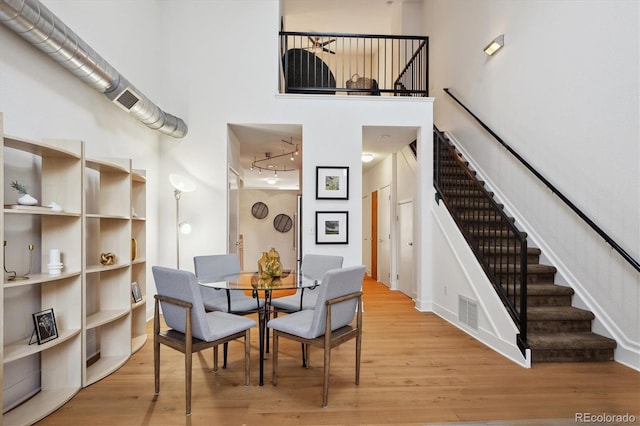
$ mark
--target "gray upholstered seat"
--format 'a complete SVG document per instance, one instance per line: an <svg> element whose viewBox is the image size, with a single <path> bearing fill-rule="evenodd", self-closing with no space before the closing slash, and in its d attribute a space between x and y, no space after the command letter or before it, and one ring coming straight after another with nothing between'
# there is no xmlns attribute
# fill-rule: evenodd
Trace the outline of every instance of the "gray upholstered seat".
<svg viewBox="0 0 640 426"><path fill-rule="evenodd" d="M185 354L186 410L188 416L191 410L192 353L214 347L214 359L219 344L225 344L232 340L244 338L245 348L245 385L249 385L250 362L249 358L250 346L250 328L255 326L256 322L251 319L237 315L221 312L205 312L204 306L195 276L192 272L162 267L154 266L152 270L156 286L154 321L154 365L155 393L159 395L160 385L160 344L164 344ZM160 322L160 304L165 323L170 329L161 331Z"/></svg>
<svg viewBox="0 0 640 426"><path fill-rule="evenodd" d="M307 359L309 345L324 348L323 406L327 406L328 401L329 372L331 353L331 349L351 339L356 339L356 374L355 383L359 384L362 327L362 285L365 269L363 265L331 270L324 275L318 294L315 307L311 310L303 310L270 320L267 325L273 331L273 384L277 386L278 366L278 338L285 338L301 342L307 348Z"/></svg>

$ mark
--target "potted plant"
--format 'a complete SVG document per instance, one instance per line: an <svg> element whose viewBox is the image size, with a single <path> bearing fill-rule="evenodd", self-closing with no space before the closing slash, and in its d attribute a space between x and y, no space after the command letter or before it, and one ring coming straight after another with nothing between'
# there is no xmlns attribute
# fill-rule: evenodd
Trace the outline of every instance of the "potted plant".
<svg viewBox="0 0 640 426"><path fill-rule="evenodd" d="M17 191L22 195L17 199L18 204L25 205L36 205L38 202L38 200L28 194L28 189L26 185L21 184L17 181L11 181L11 187Z"/></svg>

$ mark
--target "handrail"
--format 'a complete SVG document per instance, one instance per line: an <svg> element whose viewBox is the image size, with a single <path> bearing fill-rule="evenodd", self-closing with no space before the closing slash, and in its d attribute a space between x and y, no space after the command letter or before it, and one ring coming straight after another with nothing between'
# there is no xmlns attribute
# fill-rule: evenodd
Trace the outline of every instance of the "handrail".
<svg viewBox="0 0 640 426"><path fill-rule="evenodd" d="M596 224L560 191L539 172L503 140L456 97L452 94L448 88L442 89L459 104L463 108L498 142L504 147L555 194L599 235L615 250L637 271L640 272L640 263L628 253L614 240L603 230Z"/></svg>

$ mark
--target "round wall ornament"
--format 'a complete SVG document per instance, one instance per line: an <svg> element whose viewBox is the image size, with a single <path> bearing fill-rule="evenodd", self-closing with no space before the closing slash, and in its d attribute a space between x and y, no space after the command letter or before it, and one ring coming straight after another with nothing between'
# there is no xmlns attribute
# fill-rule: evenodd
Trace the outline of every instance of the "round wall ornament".
<svg viewBox="0 0 640 426"><path fill-rule="evenodd" d="M254 217L258 219L263 219L267 217L269 212L269 208L268 207L265 203L261 202L255 202L251 208L251 212Z"/></svg>
<svg viewBox="0 0 640 426"><path fill-rule="evenodd" d="M286 233L287 232L291 229L292 225L292 221L291 217L286 214L278 214L274 219L273 224L274 228L278 231L282 233Z"/></svg>

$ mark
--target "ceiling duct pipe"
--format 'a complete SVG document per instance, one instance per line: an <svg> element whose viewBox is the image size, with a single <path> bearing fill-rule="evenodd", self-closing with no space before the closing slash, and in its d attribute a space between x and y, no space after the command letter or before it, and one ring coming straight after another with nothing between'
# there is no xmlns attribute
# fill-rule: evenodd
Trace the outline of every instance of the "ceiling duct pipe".
<svg viewBox="0 0 640 426"><path fill-rule="evenodd" d="M189 129L183 120L163 111L146 97L122 76L115 69L38 0L0 0L0 22L45 53L86 83L107 96L116 105L128 112L150 128L176 138L183 138Z"/></svg>

